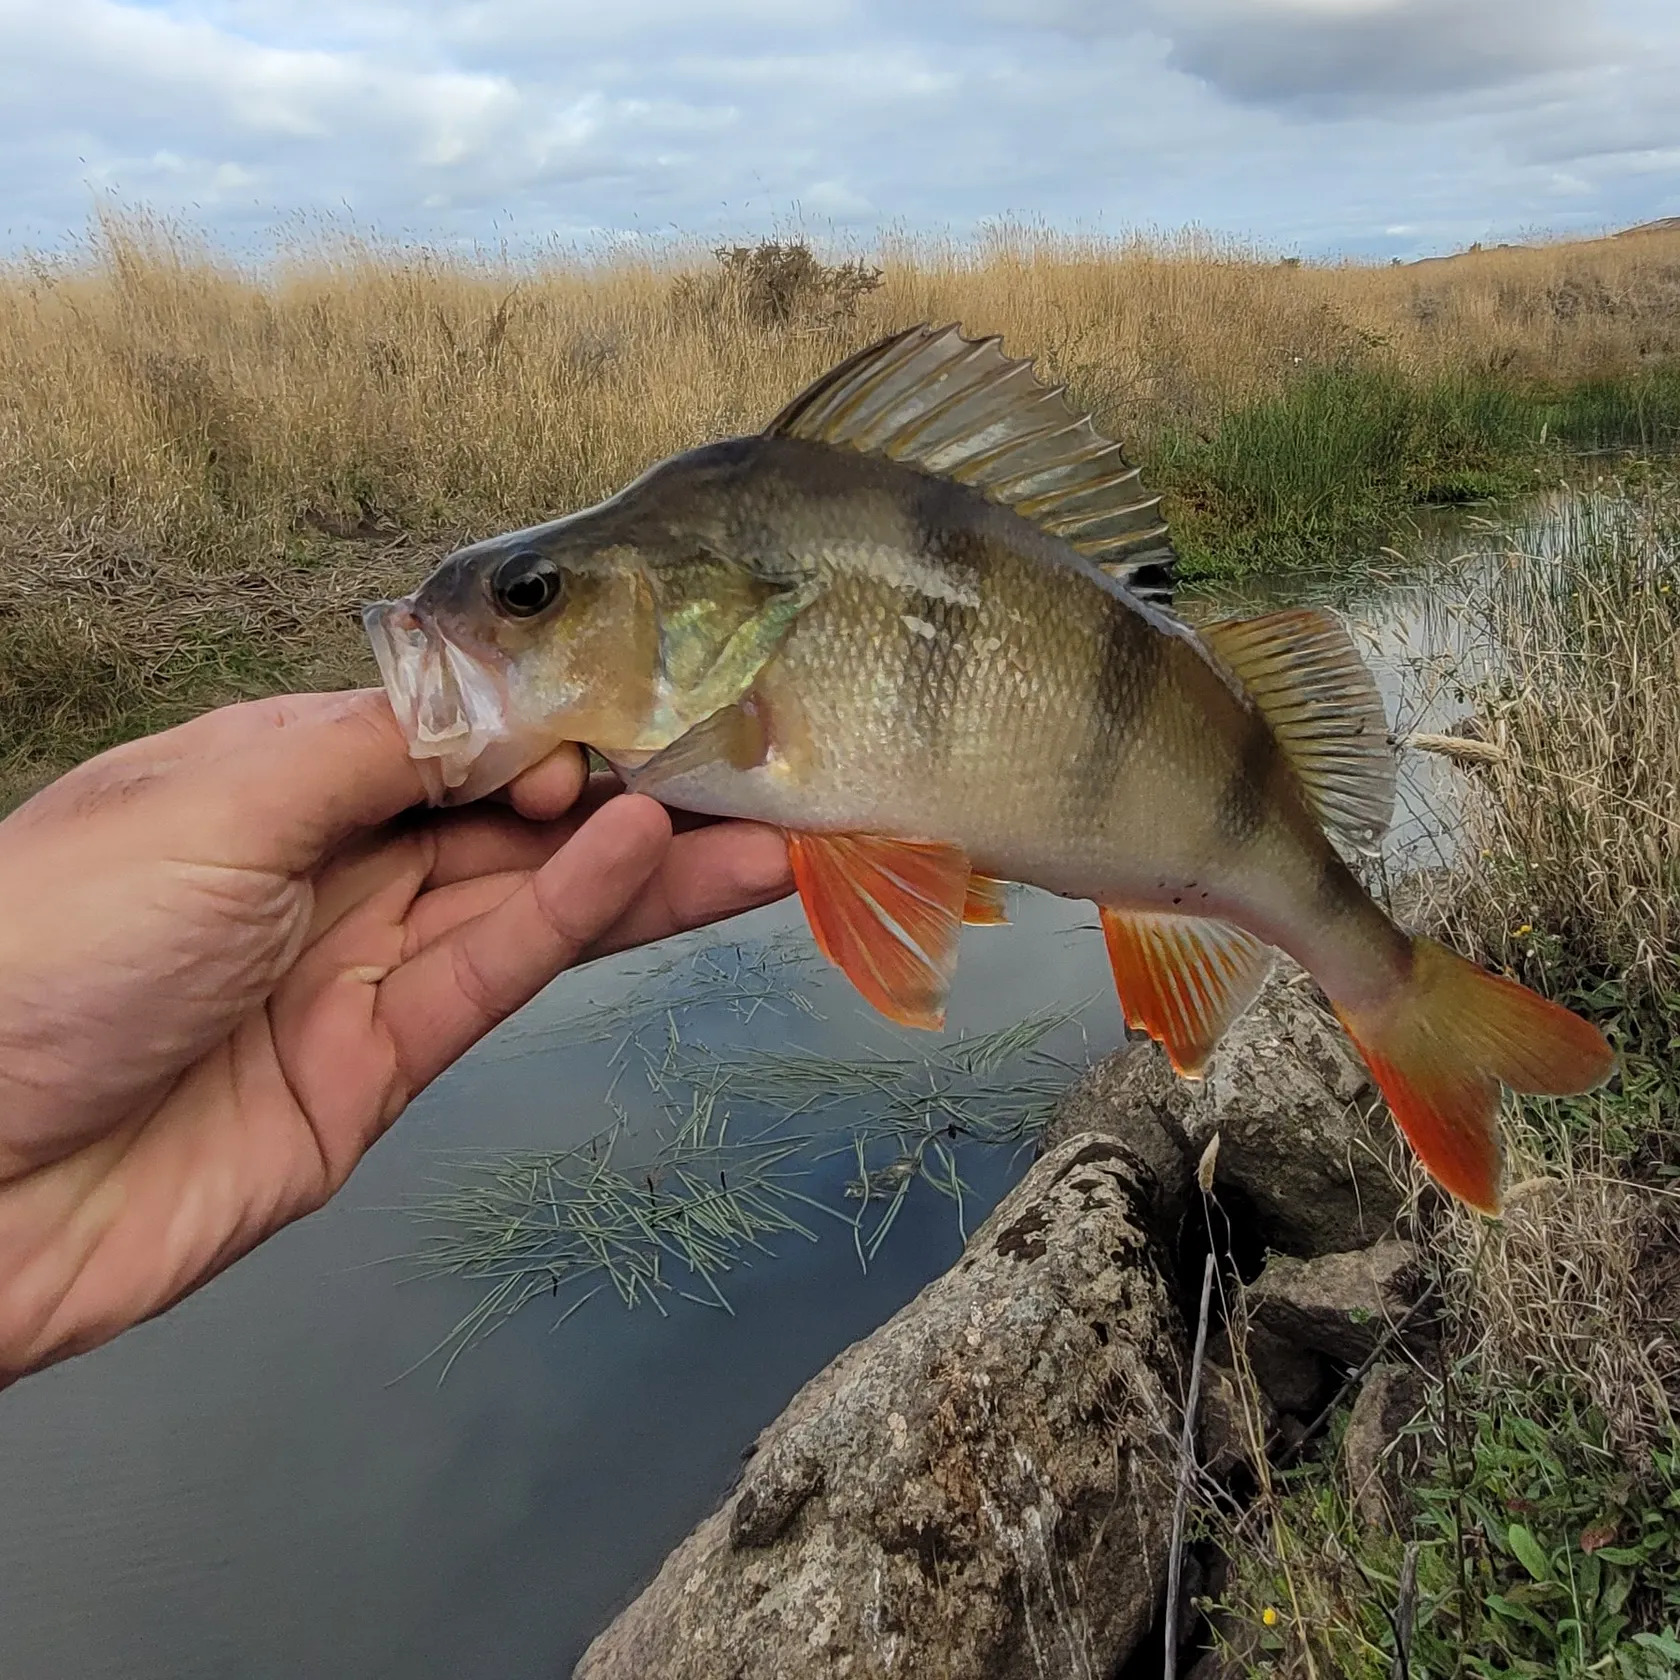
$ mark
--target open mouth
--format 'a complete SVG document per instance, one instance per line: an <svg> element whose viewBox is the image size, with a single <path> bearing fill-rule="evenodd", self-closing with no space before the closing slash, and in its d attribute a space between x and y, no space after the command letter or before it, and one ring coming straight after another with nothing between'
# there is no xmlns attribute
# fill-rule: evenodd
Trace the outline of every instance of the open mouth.
<svg viewBox="0 0 1680 1680"><path fill-rule="evenodd" d="M461 803L492 790L522 767L483 763L487 749L509 738L506 684L493 670L449 641L410 598L372 604L364 609L363 619L387 693L433 805ZM499 775L501 780L487 780L487 772Z"/></svg>

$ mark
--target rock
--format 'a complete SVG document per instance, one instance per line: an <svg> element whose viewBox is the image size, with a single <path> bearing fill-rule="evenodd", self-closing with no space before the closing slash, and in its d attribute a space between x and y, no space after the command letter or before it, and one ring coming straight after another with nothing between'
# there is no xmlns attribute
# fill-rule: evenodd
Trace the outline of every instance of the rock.
<svg viewBox="0 0 1680 1680"><path fill-rule="evenodd" d="M643 1594L592 1644L575 1671L576 1680L866 1680L928 1674L947 1680L1098 1680L1133 1651L1156 1619L1165 1573L1186 1340L1150 1229L1158 1188L1143 1160L1115 1140L1084 1133L1051 1150L973 1236L960 1262L869 1338L853 1346L808 1384L760 1438L734 1494L675 1550Z"/></svg>
<svg viewBox="0 0 1680 1680"><path fill-rule="evenodd" d="M1425 1405L1428 1384L1422 1372L1410 1364L1386 1363L1374 1366L1359 1390L1343 1437L1342 1450L1354 1509L1370 1526L1397 1528L1408 1507L1408 1488L1423 1468L1424 1452L1421 1440L1404 1432Z"/></svg>
<svg viewBox="0 0 1680 1680"><path fill-rule="evenodd" d="M1404 1146L1357 1055L1300 970L1281 963L1254 1006L1228 1033L1199 1083L1178 1078L1158 1045L1140 1042L1095 1067L1062 1101L1047 1133L1053 1142L1087 1129L1118 1137L1142 1156L1157 1174L1169 1218L1185 1204L1195 1164L1216 1133L1220 1139L1214 1183L1232 1221L1261 1246L1300 1256L1351 1250L1368 1245L1389 1231L1402 1205Z"/></svg>
<svg viewBox="0 0 1680 1680"><path fill-rule="evenodd" d="M1199 1658L1185 1676L1185 1680L1238 1680L1237 1672L1228 1666L1217 1651L1207 1651Z"/></svg>
<svg viewBox="0 0 1680 1680"><path fill-rule="evenodd" d="M1182 1122L1191 1087L1176 1075L1158 1047L1146 1041L1136 1041L1088 1069L1058 1102L1046 1130L1046 1148L1085 1132L1116 1138L1142 1158L1152 1171L1164 1226L1175 1228L1186 1207L1197 1159Z"/></svg>
<svg viewBox="0 0 1680 1680"><path fill-rule="evenodd" d="M1269 1334L1294 1347L1318 1353L1345 1365L1357 1366L1375 1350L1380 1338L1406 1315L1420 1298L1422 1283L1418 1253L1412 1244L1391 1238L1359 1252L1327 1254L1307 1261L1274 1255L1246 1295L1252 1330ZM1412 1329L1411 1339L1415 1344L1423 1335L1420 1327Z"/></svg>
<svg viewBox="0 0 1680 1680"><path fill-rule="evenodd" d="M1404 1146L1362 1062L1303 974L1281 963L1254 1006L1229 1032L1211 1061L1206 1080L1195 1086L1183 1120L1187 1140L1197 1157L1215 1132L1220 1136L1215 1189L1240 1197L1253 1230L1269 1248L1303 1256L1362 1248L1389 1232L1402 1205Z"/></svg>
<svg viewBox="0 0 1680 1680"><path fill-rule="evenodd" d="M1264 1656L1259 1626L1217 1607L1210 1613L1205 1638L1211 1645L1190 1667L1183 1680L1247 1680Z"/></svg>
<svg viewBox="0 0 1680 1680"><path fill-rule="evenodd" d="M1232 1656L1213 1649L1204 1653L1186 1673L1183 1680L1244 1680L1248 1664Z"/></svg>
<svg viewBox="0 0 1680 1680"><path fill-rule="evenodd" d="M1257 1385L1278 1413L1306 1419L1315 1415L1329 1394L1329 1368L1319 1355L1252 1323L1247 1328L1242 1350ZM1237 1364L1228 1332L1222 1330L1209 1340L1209 1357L1235 1369Z"/></svg>

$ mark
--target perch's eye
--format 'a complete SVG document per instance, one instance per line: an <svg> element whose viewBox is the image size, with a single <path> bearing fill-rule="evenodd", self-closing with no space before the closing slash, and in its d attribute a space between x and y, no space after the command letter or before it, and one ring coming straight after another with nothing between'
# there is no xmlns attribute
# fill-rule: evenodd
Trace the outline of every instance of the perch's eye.
<svg viewBox="0 0 1680 1680"><path fill-rule="evenodd" d="M494 575L492 589L497 606L509 616L517 618L533 617L551 606L561 593L562 581L558 568L543 556L528 552L518 554L503 562Z"/></svg>

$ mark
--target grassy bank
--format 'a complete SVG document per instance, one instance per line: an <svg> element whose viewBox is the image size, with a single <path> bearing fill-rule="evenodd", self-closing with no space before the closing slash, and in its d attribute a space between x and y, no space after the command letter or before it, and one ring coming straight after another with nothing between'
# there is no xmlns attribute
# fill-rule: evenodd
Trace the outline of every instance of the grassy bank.
<svg viewBox="0 0 1680 1680"><path fill-rule="evenodd" d="M1680 1672L1680 1049L1674 1034L1680 991L1680 490L1656 482L1626 504L1578 503L1554 564L1508 553L1469 606L1476 656L1496 649L1502 676L1476 693L1496 757L1469 772L1467 861L1439 890L1429 915L1461 947L1587 1009L1611 1031L1623 1063L1606 1090L1571 1102L1528 1101L1509 1118L1511 1205L1500 1224L1415 1202L1411 1220L1446 1309L1442 1356L1424 1362L1425 1399L1413 1430L1421 1462L1393 1525L1360 1516L1336 1429L1313 1462L1269 1476L1239 1520L1215 1510L1209 1522L1234 1566L1227 1627L1247 1657L1235 1673L1362 1680L1612 1676L1619 1680L1670 1680ZM1409 1666L1396 1664L1396 1625L1403 1613L1414 1634ZM1416 1590L1401 1592L1410 1555Z"/></svg>
<svg viewBox="0 0 1680 1680"><path fill-rule="evenodd" d="M0 265L0 776L12 782L229 693L368 674L348 610L355 600L415 577L450 544L598 499L671 450L760 424L804 383L863 341L915 319L955 319L1033 354L1130 445L1164 489L1190 563L1223 572L1346 558L1407 503L1505 491L1543 482L1569 448L1660 447L1680 437L1680 235L1485 252L1407 268L1294 264L1200 240L1100 245L1013 231L968 246L892 245L862 262L824 264L795 248L514 262L345 242L287 251L255 269L148 223L106 221L77 255Z"/></svg>

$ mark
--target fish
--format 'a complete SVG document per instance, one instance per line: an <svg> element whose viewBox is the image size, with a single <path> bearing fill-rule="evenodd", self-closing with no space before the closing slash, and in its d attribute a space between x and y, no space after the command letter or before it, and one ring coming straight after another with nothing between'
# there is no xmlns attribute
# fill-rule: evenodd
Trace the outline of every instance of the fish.
<svg viewBox="0 0 1680 1680"><path fill-rule="evenodd" d="M1501 1203L1500 1089L1561 1095L1591 1090L1614 1069L1610 1044L1581 1016L1392 922L1348 859L1377 847L1394 811L1396 768L1378 688L1339 618L1314 606L1192 627L1171 608L1176 553L1157 497L1118 445L997 340L923 323L857 352L797 397L762 430L674 454L598 505L459 549L408 598L371 605L363 615L389 696L435 804L461 803L491 792L564 741L587 743L637 789L681 810L771 823L786 833L793 877L817 945L884 1016L914 1028L942 1025L963 926L1005 922L1009 882L1095 902L1127 1025L1159 1041L1180 1076L1201 1077L1221 1036L1255 999L1279 950L1309 971L1362 1056L1417 1158L1448 1193L1491 1215Z"/></svg>

